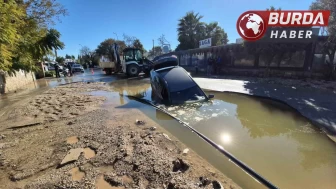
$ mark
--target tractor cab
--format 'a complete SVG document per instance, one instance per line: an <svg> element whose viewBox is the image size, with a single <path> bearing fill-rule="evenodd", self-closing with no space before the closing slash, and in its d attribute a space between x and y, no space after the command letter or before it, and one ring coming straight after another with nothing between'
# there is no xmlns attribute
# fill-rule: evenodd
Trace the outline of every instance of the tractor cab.
<svg viewBox="0 0 336 189"><path fill-rule="evenodd" d="M127 76L133 77L138 76L140 72L144 72L145 74L149 74L150 71L153 63L144 57L141 50L137 48L132 48L128 47L123 50L123 54L122 69L124 73L126 73Z"/></svg>
<svg viewBox="0 0 336 189"><path fill-rule="evenodd" d="M143 56L141 50L136 48L125 48L123 51L123 58L125 61L126 62L135 61L139 64L143 64L142 63Z"/></svg>

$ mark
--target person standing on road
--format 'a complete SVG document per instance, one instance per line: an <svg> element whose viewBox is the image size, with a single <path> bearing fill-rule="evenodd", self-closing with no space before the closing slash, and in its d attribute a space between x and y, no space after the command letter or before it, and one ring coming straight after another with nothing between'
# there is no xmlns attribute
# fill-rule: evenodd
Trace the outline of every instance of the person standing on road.
<svg viewBox="0 0 336 189"><path fill-rule="evenodd" d="M59 67L57 63L55 63L54 66L56 74L56 78L60 78Z"/></svg>
<svg viewBox="0 0 336 189"><path fill-rule="evenodd" d="M67 67L69 71L69 75L72 76L72 68L70 64L68 62Z"/></svg>
<svg viewBox="0 0 336 189"><path fill-rule="evenodd" d="M216 73L217 75L221 73L221 58L219 55L216 61Z"/></svg>
<svg viewBox="0 0 336 189"><path fill-rule="evenodd" d="M212 68L212 57L209 57L208 61L207 72L207 76L210 76L211 74L212 69L211 71Z"/></svg>

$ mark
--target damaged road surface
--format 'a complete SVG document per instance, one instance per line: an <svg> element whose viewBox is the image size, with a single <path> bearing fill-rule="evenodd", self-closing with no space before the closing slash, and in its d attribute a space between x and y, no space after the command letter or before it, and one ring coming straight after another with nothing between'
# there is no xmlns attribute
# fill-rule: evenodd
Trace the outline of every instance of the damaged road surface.
<svg viewBox="0 0 336 189"><path fill-rule="evenodd" d="M3 114L0 121L0 167L2 174L0 174L0 188L102 188L106 189L113 188L166 188L170 189L187 188L240 188L237 184L218 171L187 147L136 108L118 109L120 94L111 92L109 87L103 83L77 83L62 86L49 90L41 94L22 101L19 106ZM109 97L103 96L91 95L91 91L108 91ZM106 98L110 100L107 107Z"/></svg>

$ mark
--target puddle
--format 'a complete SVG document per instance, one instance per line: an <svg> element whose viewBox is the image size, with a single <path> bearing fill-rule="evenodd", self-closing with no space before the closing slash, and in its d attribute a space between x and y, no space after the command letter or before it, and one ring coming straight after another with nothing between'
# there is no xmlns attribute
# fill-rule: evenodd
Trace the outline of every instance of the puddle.
<svg viewBox="0 0 336 189"><path fill-rule="evenodd" d="M72 168L70 172L71 172L73 182L74 181L80 181L85 175L85 173L80 171L78 167L74 167L76 168Z"/></svg>
<svg viewBox="0 0 336 189"><path fill-rule="evenodd" d="M287 106L270 100L261 99L243 95L223 93L211 93L216 95L210 103L194 104L180 106L166 107L167 110L224 148L274 184L281 188L336 188L336 161L336 146L328 137L306 119ZM264 188L218 152L212 148L189 130L168 116L156 110L151 107L129 99L125 97L122 104L119 108L138 108L147 115L208 161L215 167L244 188ZM150 99L150 85L148 80L134 80L129 83L126 79L122 87L120 82L114 86L115 81L111 85L122 94L134 94L138 97ZM136 94L137 90L141 92Z"/></svg>
<svg viewBox="0 0 336 189"><path fill-rule="evenodd" d="M103 175L101 176L97 179L96 185L96 189L124 189L124 187L116 187L112 186L107 182L104 180L104 176Z"/></svg>
<svg viewBox="0 0 336 189"><path fill-rule="evenodd" d="M95 151L90 148L84 148L83 152L84 150L84 156L86 159L90 159L94 157L96 155Z"/></svg>
<svg viewBox="0 0 336 189"><path fill-rule="evenodd" d="M75 136L70 136L72 137L67 138L67 143L70 144L74 144L78 142L79 141L77 137Z"/></svg>

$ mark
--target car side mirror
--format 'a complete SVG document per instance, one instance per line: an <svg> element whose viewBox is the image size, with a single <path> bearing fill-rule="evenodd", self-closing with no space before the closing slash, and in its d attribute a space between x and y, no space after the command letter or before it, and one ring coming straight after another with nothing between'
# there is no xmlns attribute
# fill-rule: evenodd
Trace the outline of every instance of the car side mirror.
<svg viewBox="0 0 336 189"><path fill-rule="evenodd" d="M214 98L216 96L212 94L209 94L208 97L210 99Z"/></svg>

